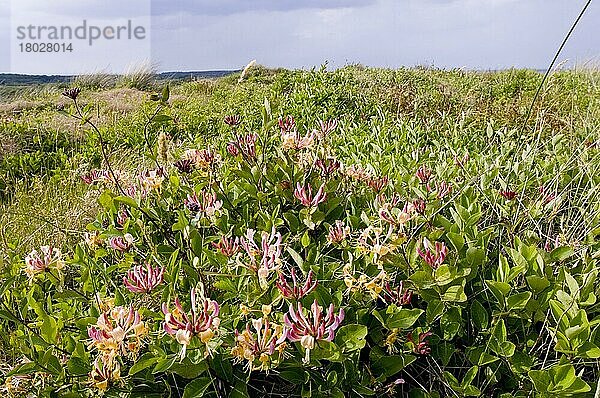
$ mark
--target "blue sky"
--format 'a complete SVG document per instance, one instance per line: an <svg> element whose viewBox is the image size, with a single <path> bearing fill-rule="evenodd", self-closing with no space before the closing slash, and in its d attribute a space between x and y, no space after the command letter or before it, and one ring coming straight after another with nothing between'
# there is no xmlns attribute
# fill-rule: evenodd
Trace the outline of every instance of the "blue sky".
<svg viewBox="0 0 600 398"><path fill-rule="evenodd" d="M264 65L297 68L309 68L327 61L332 68L351 63L388 67L427 65L447 68L460 67L478 69L494 69L510 67L544 68L586 0L254 0L151 0L152 20L151 59L161 70L237 69L253 59ZM560 58L579 64L600 58L600 3L593 3ZM108 7L105 0L64 0L53 2L37 0L36 10L49 15L61 13L76 17L92 16L107 19L120 17L120 7ZM10 14L7 0L0 0L0 71L9 71ZM105 63L98 65L98 69L117 69L122 65L143 61L126 52L115 52L104 56ZM52 61L40 66L48 73L82 73L81 69L72 71L64 62Z"/></svg>

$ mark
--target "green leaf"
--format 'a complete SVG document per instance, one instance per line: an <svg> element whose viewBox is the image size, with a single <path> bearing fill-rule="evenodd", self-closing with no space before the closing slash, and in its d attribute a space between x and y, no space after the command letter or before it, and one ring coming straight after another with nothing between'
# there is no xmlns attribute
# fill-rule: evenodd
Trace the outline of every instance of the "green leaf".
<svg viewBox="0 0 600 398"><path fill-rule="evenodd" d="M574 250L570 247L566 246L564 247L560 247L556 248L550 252L550 255L551 261L556 262L560 262L565 260L574 255Z"/></svg>
<svg viewBox="0 0 600 398"><path fill-rule="evenodd" d="M521 293L515 294L507 298L507 305L509 310L521 310L525 308L532 296L532 292L523 292Z"/></svg>
<svg viewBox="0 0 600 398"><path fill-rule="evenodd" d="M211 384L212 380L207 377L202 377L194 380L187 384L184 390L183 398L202 398L205 392Z"/></svg>
<svg viewBox="0 0 600 398"><path fill-rule="evenodd" d="M374 362L373 367L373 371L377 374L381 374L386 376L384 377L389 377L394 375L410 364L417 359L412 355L394 355L392 356L384 356Z"/></svg>
<svg viewBox="0 0 600 398"><path fill-rule="evenodd" d="M304 261L300 255L299 253L298 253L290 247L288 247L287 250L290 255L296 264L302 269L303 269Z"/></svg>
<svg viewBox="0 0 600 398"><path fill-rule="evenodd" d="M449 239L457 252L460 252L464 245L464 239L462 235L457 233L449 232L446 234Z"/></svg>
<svg viewBox="0 0 600 398"><path fill-rule="evenodd" d="M139 358L135 362L129 370L128 374L131 376L137 373L154 365L158 360L152 353L145 353Z"/></svg>
<svg viewBox="0 0 600 398"><path fill-rule="evenodd" d="M465 293L464 294L464 289L462 285L455 285L449 287L443 295L441 300L448 302L463 302L467 301L467 297Z"/></svg>
<svg viewBox="0 0 600 398"><path fill-rule="evenodd" d="M362 349L366 345L365 337L367 336L368 330L366 326L357 324L349 324L341 327L336 334L335 339L338 345L344 349L342 350L349 352Z"/></svg>
<svg viewBox="0 0 600 398"><path fill-rule="evenodd" d="M387 328L390 329L398 328L401 329L406 329L411 328L418 319L424 312L423 310L419 309L400 309L400 310L391 315L387 320Z"/></svg>
<svg viewBox="0 0 600 398"><path fill-rule="evenodd" d="M432 323L439 317L443 314L445 306L443 302L439 300L431 300L433 301L428 302L426 313L426 317L427 323Z"/></svg>
<svg viewBox="0 0 600 398"><path fill-rule="evenodd" d="M489 318L488 313L481 303L475 299L471 305L471 317L475 326L482 331L488 327Z"/></svg>

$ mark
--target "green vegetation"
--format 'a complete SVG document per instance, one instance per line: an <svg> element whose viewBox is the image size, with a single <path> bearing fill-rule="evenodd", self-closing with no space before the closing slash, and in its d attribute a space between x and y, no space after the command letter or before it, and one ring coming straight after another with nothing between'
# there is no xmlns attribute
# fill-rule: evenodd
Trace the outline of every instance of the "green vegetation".
<svg viewBox="0 0 600 398"><path fill-rule="evenodd" d="M383 70L351 66L332 72L253 69L241 83L237 74L214 80L175 82L156 95L149 91L165 85L137 76L118 88L89 77L74 101L61 94L65 87L56 84L11 94L0 106L0 326L6 391L30 391L51 396L85 396L101 390L110 396L181 396L386 396L437 397L451 396L554 397L590 396L598 385L600 349L597 273L600 249L599 182L600 72L585 70L553 72L525 126L524 119L542 77L538 72L518 70L491 73L421 69ZM320 327L304 328L299 312Z"/></svg>

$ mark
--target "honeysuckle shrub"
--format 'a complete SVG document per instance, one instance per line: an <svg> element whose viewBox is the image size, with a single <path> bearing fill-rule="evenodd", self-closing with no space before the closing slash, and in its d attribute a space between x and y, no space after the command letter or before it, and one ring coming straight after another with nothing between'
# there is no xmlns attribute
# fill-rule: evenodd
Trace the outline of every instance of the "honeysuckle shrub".
<svg viewBox="0 0 600 398"><path fill-rule="evenodd" d="M65 397L94 396L395 396L430 397L457 396L589 396L596 387L598 349L597 326L598 186L596 137L578 134L553 136L550 140L512 130L488 130L475 137L426 137L381 115L324 119L322 109L290 115L274 109L268 100L246 118L234 113L220 121L224 136L202 145L172 137L175 109L168 109L169 91L153 97L157 104L147 124L155 132L145 169L117 170L109 162L80 176L102 209L79 245L63 251L49 243L22 257L15 256L3 272L1 316L5 339L20 353L19 363L6 373L5 392ZM64 92L75 102L69 112L91 126L94 108L77 106L78 91Z"/></svg>

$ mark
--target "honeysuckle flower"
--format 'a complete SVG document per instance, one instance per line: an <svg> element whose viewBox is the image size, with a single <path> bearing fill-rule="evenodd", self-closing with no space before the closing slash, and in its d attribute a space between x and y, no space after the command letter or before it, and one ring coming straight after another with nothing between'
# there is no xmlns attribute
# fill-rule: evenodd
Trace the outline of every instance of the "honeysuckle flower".
<svg viewBox="0 0 600 398"><path fill-rule="evenodd" d="M337 120L331 120L329 121L320 121L319 124L320 130L319 128L318 134L319 138L324 138L336 129L338 124Z"/></svg>
<svg viewBox="0 0 600 398"><path fill-rule="evenodd" d="M240 153L244 159L248 161L256 159L256 143L258 139L258 135L254 133L244 135L236 135L234 141L229 142L227 145L227 151L233 156L238 156Z"/></svg>
<svg viewBox="0 0 600 398"><path fill-rule="evenodd" d="M231 355L239 361L247 361L247 365L250 371L257 370L267 370L278 362L284 350L286 345L285 341L286 337L283 327L275 324L271 325L267 317L260 319L253 319L251 322L253 331L248 323L245 329L241 333L235 330L235 345L231 351ZM277 352L278 354L277 358L271 358Z"/></svg>
<svg viewBox="0 0 600 398"><path fill-rule="evenodd" d="M325 177L330 177L339 169L341 165L340 161L332 157L328 157L324 159L319 158L315 162L315 166L320 170L321 174Z"/></svg>
<svg viewBox="0 0 600 398"><path fill-rule="evenodd" d="M84 235L84 240L86 244L87 245L92 249L94 249L98 247L103 244L103 239L101 238L100 233L99 231L95 231L91 232L86 232Z"/></svg>
<svg viewBox="0 0 600 398"><path fill-rule="evenodd" d="M267 286L267 280L271 272L277 270L281 264L280 258L282 253L282 234L276 231L274 226L271 233L263 232L261 238L261 252L262 258L257 273L261 287L266 290Z"/></svg>
<svg viewBox="0 0 600 398"><path fill-rule="evenodd" d="M440 199L444 198L446 196L452 192L452 185L451 185L445 181L440 182L442 183L436 183L437 198Z"/></svg>
<svg viewBox="0 0 600 398"><path fill-rule="evenodd" d="M43 246L38 250L32 250L25 258L25 272L29 278L33 278L36 274L54 269L58 271L62 270L64 267L64 263L60 249L50 246Z"/></svg>
<svg viewBox="0 0 600 398"><path fill-rule="evenodd" d="M181 172L184 173L191 173L194 169L195 162L191 159L184 158L179 160L172 164Z"/></svg>
<svg viewBox="0 0 600 398"><path fill-rule="evenodd" d="M507 190L502 190L499 192L501 196L510 201L516 198L517 194L515 191Z"/></svg>
<svg viewBox="0 0 600 398"><path fill-rule="evenodd" d="M392 225L397 226L404 225L413 218L416 211L414 206L411 202L407 202L402 210L396 208L392 208L387 204L381 207L378 212L381 219Z"/></svg>
<svg viewBox="0 0 600 398"><path fill-rule="evenodd" d="M100 356L95 359L94 364L89 376L91 385L101 391L106 391L110 384L120 380L120 364L115 360L111 358L105 358Z"/></svg>
<svg viewBox="0 0 600 398"><path fill-rule="evenodd" d="M357 248L373 254L373 262L378 263L380 259L388 254L393 253L396 249L396 243L394 242L398 236L394 232L393 226L389 226L388 231L384 234L383 229L379 227L370 226L363 230L357 242L358 244Z"/></svg>
<svg viewBox="0 0 600 398"><path fill-rule="evenodd" d="M308 207L315 207L319 204L323 202L327 199L327 195L324 190L325 186L324 182L320 187L316 194L313 196L312 192L312 188L309 183L305 186L303 186L298 182L295 191L294 196L301 202L303 206Z"/></svg>
<svg viewBox="0 0 600 398"><path fill-rule="evenodd" d="M143 188L145 192L156 190L160 189L164 180L164 171L161 169L156 169L152 170L148 170L139 177L141 187Z"/></svg>
<svg viewBox="0 0 600 398"><path fill-rule="evenodd" d="M146 197L148 195L149 191L146 187L139 187L135 185L129 185L129 186L125 188L125 194L129 197L134 199L138 198L138 197L142 199Z"/></svg>
<svg viewBox="0 0 600 398"><path fill-rule="evenodd" d="M184 159L188 159L192 161L195 167L199 169L205 170L209 168L220 160L220 155L209 147L205 149L200 150L196 149L190 149L185 152L183 156Z"/></svg>
<svg viewBox="0 0 600 398"><path fill-rule="evenodd" d="M388 279L387 273L383 270L381 270L378 275L370 280L366 280L366 275L363 275L363 278L359 278L359 282L361 282L363 286L362 287L371 295L372 299L376 300L384 290L384 284Z"/></svg>
<svg viewBox="0 0 600 398"><path fill-rule="evenodd" d="M71 100L75 101L81 92L81 88L77 87L73 88L65 89L62 93L62 95L66 97L71 99Z"/></svg>
<svg viewBox="0 0 600 398"><path fill-rule="evenodd" d="M124 227L129 218L128 212L126 210L122 209L118 211L116 219L117 225L122 228L123 227Z"/></svg>
<svg viewBox="0 0 600 398"><path fill-rule="evenodd" d="M413 205L415 210L418 214L423 215L425 214L426 205L426 201L422 199L417 199L413 201Z"/></svg>
<svg viewBox="0 0 600 398"><path fill-rule="evenodd" d="M241 122L241 117L238 115L229 115L224 117L224 123L231 127L235 127L239 125Z"/></svg>
<svg viewBox="0 0 600 398"><path fill-rule="evenodd" d="M345 225L341 220L336 220L335 224L329 227L327 239L330 244L338 244L342 242L350 233L350 227Z"/></svg>
<svg viewBox="0 0 600 398"><path fill-rule="evenodd" d="M368 181L371 177L369 173L363 168L357 165L353 165L348 167L344 168L344 173L348 176L356 180L365 182Z"/></svg>
<svg viewBox="0 0 600 398"><path fill-rule="evenodd" d="M281 136L282 140L282 148L285 150L299 150L309 148L314 142L316 136L315 132L309 132L302 137L298 131L286 131L282 130Z"/></svg>
<svg viewBox="0 0 600 398"><path fill-rule="evenodd" d="M132 357L136 355L140 348L143 337L147 335L148 331L138 311L132 306L129 307L119 306L110 309L99 316L95 325L88 327L88 335L91 340L90 347L96 349L106 357L113 357L119 353L126 356Z"/></svg>
<svg viewBox="0 0 600 398"><path fill-rule="evenodd" d="M305 316L304 310L300 302L297 303L297 310L290 304L289 311L284 316L284 323L286 327L286 333L287 339L291 342L300 342L301 346L305 349L305 354L304 363L310 362L310 352L319 340L332 342L335 337L335 333L344 318L344 310L340 309L339 314L335 316L334 309L334 305L331 303L325 316L323 313L323 308L319 306L315 299L310 310Z"/></svg>
<svg viewBox="0 0 600 398"><path fill-rule="evenodd" d="M233 237L222 236L218 242L212 242L213 247L219 251L222 254L227 257L233 257L239 250L239 238Z"/></svg>
<svg viewBox="0 0 600 398"><path fill-rule="evenodd" d="M424 355L428 355L431 353L431 349L429 346L428 337L434 333L430 331L423 333L419 333L417 342L413 338L413 333L408 333L407 338L410 343L411 343L414 354Z"/></svg>
<svg viewBox="0 0 600 398"><path fill-rule="evenodd" d="M190 344L192 337L197 337L207 346L207 355L211 355L207 345L217 332L220 324L219 311L219 305L216 301L208 299L204 296L203 292L196 289L192 289L190 294L191 304L190 312L186 313L180 303L176 296L174 303L175 309L172 311L169 310L167 303L163 303L162 308L165 319L163 323L163 327L166 333L174 337L182 345L181 360L185 357L186 348Z"/></svg>
<svg viewBox="0 0 600 398"><path fill-rule="evenodd" d="M416 173L417 174L415 174L422 184L427 184L430 182L432 175L432 171L425 166L420 166Z"/></svg>
<svg viewBox="0 0 600 398"><path fill-rule="evenodd" d="M81 180L85 183L89 185L95 184L99 182L106 181L110 180L109 172L105 170L100 170L94 169L87 173L80 176Z"/></svg>
<svg viewBox="0 0 600 398"><path fill-rule="evenodd" d="M134 240L133 236L127 232L124 236L115 236L108 238L107 242L109 247L120 252L124 252L128 250L133 246Z"/></svg>
<svg viewBox="0 0 600 398"><path fill-rule="evenodd" d="M149 263L148 264L135 266L127 272L127 276L123 276L123 281L126 288L133 293L150 293L155 288L163 282L163 279L165 268L151 267Z"/></svg>
<svg viewBox="0 0 600 398"><path fill-rule="evenodd" d="M226 147L227 152L232 156L236 157L237 156L240 154L238 147L235 143L231 142L229 142Z"/></svg>
<svg viewBox="0 0 600 398"><path fill-rule="evenodd" d="M292 268L291 273L292 284L289 283L282 273L279 275L279 279L276 283L276 285L283 297L290 299L300 300L312 292L317 286L318 282L314 278L314 273L310 270L304 283L296 279L295 269Z"/></svg>
<svg viewBox="0 0 600 398"><path fill-rule="evenodd" d="M184 199L184 204L190 211L198 214L199 215L203 215L209 218L215 215L222 207L224 201L217 200L217 196L216 193L204 190L200 193L200 197L195 192L191 195L188 194L186 199Z"/></svg>
<svg viewBox="0 0 600 398"><path fill-rule="evenodd" d="M367 185L376 192L380 192L384 187L388 185L390 179L386 176L382 177L376 178L371 178L367 180Z"/></svg>
<svg viewBox="0 0 600 398"><path fill-rule="evenodd" d="M278 123L279 126L282 132L291 132L296 130L296 125L295 120L292 116L288 116L285 118L279 118Z"/></svg>
<svg viewBox="0 0 600 398"><path fill-rule="evenodd" d="M410 304L412 297L413 292L407 289L405 290L403 286L403 281L401 281L397 287L393 288L391 287L389 282L385 283L385 287L380 297L388 304L394 304L398 306L402 306Z"/></svg>
<svg viewBox="0 0 600 398"><path fill-rule="evenodd" d="M448 253L448 249L446 245L442 242L435 242L434 246L427 238L423 238L423 248L417 247L417 252L419 255L431 268L436 269L443 263Z"/></svg>

